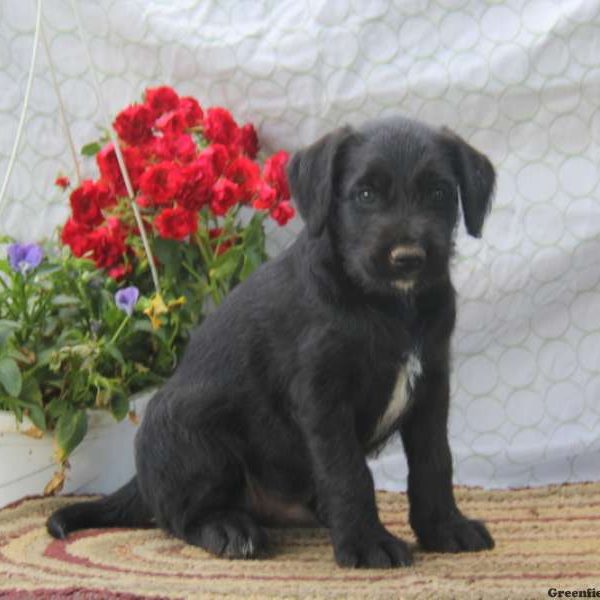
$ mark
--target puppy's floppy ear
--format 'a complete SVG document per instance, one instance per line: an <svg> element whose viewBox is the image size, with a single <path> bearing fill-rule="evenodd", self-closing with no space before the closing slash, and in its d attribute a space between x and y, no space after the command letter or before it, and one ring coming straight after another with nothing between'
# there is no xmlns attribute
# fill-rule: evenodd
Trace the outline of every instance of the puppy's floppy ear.
<svg viewBox="0 0 600 600"><path fill-rule="evenodd" d="M450 129L444 127L441 129L443 142L452 164L453 169L459 184L463 215L467 231L471 236L481 237L483 223L490 209L495 186L495 170L487 157L476 150Z"/></svg>
<svg viewBox="0 0 600 600"><path fill-rule="evenodd" d="M324 136L308 147L295 153L288 166L288 177L292 194L301 216L305 222L310 236L316 237L323 231L329 212L334 192L334 180L336 176L336 160L342 145L353 133L353 129L348 126L338 129Z"/></svg>

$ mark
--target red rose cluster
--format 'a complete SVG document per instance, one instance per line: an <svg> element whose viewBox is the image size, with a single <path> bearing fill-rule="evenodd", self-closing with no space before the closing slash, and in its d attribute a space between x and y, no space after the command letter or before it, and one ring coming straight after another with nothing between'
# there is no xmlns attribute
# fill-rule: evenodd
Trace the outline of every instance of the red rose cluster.
<svg viewBox="0 0 600 600"><path fill-rule="evenodd" d="M256 161L258 142L255 128L250 123L240 127L227 109L216 107L204 111L193 97L179 97L173 89L165 86L146 90L144 103L131 105L118 114L113 125L119 137L121 149L137 202L146 223L151 223L155 232L163 238L183 240L197 231L201 220L200 211L204 209L216 217L225 216L234 206L245 205L267 213L280 225L285 225L294 215L285 171L288 155L283 150L266 159L262 169ZM132 252L127 243L128 236L136 235L136 229L124 223L118 216L119 198L128 196L113 143L108 143L95 155L101 178L95 181L86 180L70 194L71 216L62 230L62 242L70 246L76 256L88 255L112 276L118 278L126 273L124 257ZM219 247L221 252L229 246L224 244Z"/></svg>

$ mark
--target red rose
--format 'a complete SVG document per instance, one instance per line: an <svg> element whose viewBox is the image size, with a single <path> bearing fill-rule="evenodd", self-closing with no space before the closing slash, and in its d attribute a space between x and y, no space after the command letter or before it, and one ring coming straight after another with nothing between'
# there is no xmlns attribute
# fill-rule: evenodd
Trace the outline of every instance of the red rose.
<svg viewBox="0 0 600 600"><path fill-rule="evenodd" d="M177 207L164 209L154 220L154 224L160 236L169 239L182 240L196 231L198 226L198 216L196 212L190 211L180 207L176 206Z"/></svg>
<svg viewBox="0 0 600 600"><path fill-rule="evenodd" d="M211 159L215 173L218 176L222 175L226 167L230 160L230 154L228 148L221 144L212 144L204 150L203 150L200 156L202 157L207 156Z"/></svg>
<svg viewBox="0 0 600 600"><path fill-rule="evenodd" d="M68 177L64 176L58 176L55 181L55 185L63 189L63 190L70 186L70 181Z"/></svg>
<svg viewBox="0 0 600 600"><path fill-rule="evenodd" d="M101 180L94 183L94 192L96 201L98 205L101 209L109 208L115 206L117 202L115 197L106 183Z"/></svg>
<svg viewBox="0 0 600 600"><path fill-rule="evenodd" d="M189 210L199 210L203 206L209 204L212 196L212 188L215 182L215 177L212 162L208 156L200 156L197 160L181 168L180 172L182 180L177 197L177 203L181 206Z"/></svg>
<svg viewBox="0 0 600 600"><path fill-rule="evenodd" d="M120 172L116 155L112 141L103 147L96 155L96 161L101 177L111 188L117 196L122 196L127 194L126 189Z"/></svg>
<svg viewBox="0 0 600 600"><path fill-rule="evenodd" d="M140 207L145 208L149 208L153 206L153 202L148 198L142 194L138 194L136 197L136 202Z"/></svg>
<svg viewBox="0 0 600 600"><path fill-rule="evenodd" d="M165 113L156 120L155 125L164 135L169 136L181 135L186 127L186 120L181 110L174 110Z"/></svg>
<svg viewBox="0 0 600 600"><path fill-rule="evenodd" d="M113 279L118 281L127 275L132 271L132 266L128 263L126 264L119 264L108 269L107 274Z"/></svg>
<svg viewBox="0 0 600 600"><path fill-rule="evenodd" d="M190 135L186 134L183 134L176 137L163 138L165 147L172 154L173 158L185 163L193 161L196 157L198 152L196 144Z"/></svg>
<svg viewBox="0 0 600 600"><path fill-rule="evenodd" d="M113 143L107 143L96 156L96 161L103 181L107 183L114 194L119 197L128 196L124 180L121 173ZM135 147L126 147L121 149L130 180L135 192L139 185L139 179L144 170L144 158L141 150Z"/></svg>
<svg viewBox="0 0 600 600"><path fill-rule="evenodd" d="M104 220L101 209L109 207L115 204L115 199L113 195L106 184L101 181L95 182L86 179L82 184L71 193L70 198L71 209L74 220L80 223L91 226L100 225Z"/></svg>
<svg viewBox="0 0 600 600"><path fill-rule="evenodd" d="M255 192L260 179L260 170L258 166L255 162L244 156L240 156L235 159L226 167L224 175L239 186L240 190L240 202L250 202Z"/></svg>
<svg viewBox="0 0 600 600"><path fill-rule="evenodd" d="M165 136L158 138L154 138L153 142L146 147L145 150L147 157L162 160L177 160L183 163L187 163L193 161L197 154L197 147L190 135L186 134L181 134L176 136Z"/></svg>
<svg viewBox="0 0 600 600"><path fill-rule="evenodd" d="M84 224L77 222L73 218L69 218L62 229L61 234L61 241L63 244L68 245L75 256L80 257L82 256L92 249L91 242L89 238L92 228Z"/></svg>
<svg viewBox="0 0 600 600"><path fill-rule="evenodd" d="M212 199L210 204L212 212L217 216L224 216L230 208L239 202L240 196L240 190L237 184L227 179L222 177L214 185L212 189L213 194Z"/></svg>
<svg viewBox="0 0 600 600"><path fill-rule="evenodd" d="M277 191L271 186L263 181L261 181L258 187L256 196L252 203L253 207L258 210L270 210L275 207L278 201Z"/></svg>
<svg viewBox="0 0 600 600"><path fill-rule="evenodd" d="M165 113L178 108L179 102L179 98L176 92L171 87L165 86L147 89L145 93L145 103L151 110L155 119Z"/></svg>
<svg viewBox="0 0 600 600"><path fill-rule="evenodd" d="M146 166L142 152L139 148L133 147L128 147L121 149L131 184L135 192L139 187L139 178L143 173Z"/></svg>
<svg viewBox="0 0 600 600"><path fill-rule="evenodd" d="M263 169L263 177L266 182L276 189L279 198L286 200L289 199L290 195L285 167L286 167L289 157L288 153L282 150L273 155L266 160Z"/></svg>
<svg viewBox="0 0 600 600"><path fill-rule="evenodd" d="M171 205L179 189L182 179L179 168L175 163L168 161L149 166L141 176L139 182L140 192L156 205Z"/></svg>
<svg viewBox="0 0 600 600"><path fill-rule="evenodd" d="M131 105L119 113L113 123L113 127L117 132L120 138L128 144L134 146L144 144L151 140L153 136L152 131L153 113L146 105Z"/></svg>
<svg viewBox="0 0 600 600"><path fill-rule="evenodd" d="M256 130L252 124L247 124L237 130L234 144L240 151L248 156L252 159L255 159L257 155L259 147Z"/></svg>
<svg viewBox="0 0 600 600"><path fill-rule="evenodd" d="M204 134L207 139L212 142L228 145L234 142L238 128L230 112L220 107L208 109L204 119Z"/></svg>
<svg viewBox="0 0 600 600"><path fill-rule="evenodd" d="M187 127L195 127L201 124L204 115L202 109L197 101L192 97L184 97L180 99L179 106L180 111L183 113Z"/></svg>
<svg viewBox="0 0 600 600"><path fill-rule="evenodd" d="M273 209L270 212L271 217L281 226L285 225L285 224L295 216L295 211L290 202L286 201L282 201Z"/></svg>
<svg viewBox="0 0 600 600"><path fill-rule="evenodd" d="M123 256L127 250L125 243L127 234L127 230L117 218L113 217L109 217L105 226L99 228L91 232L89 237L92 249L92 258L98 268L109 268L121 263Z"/></svg>

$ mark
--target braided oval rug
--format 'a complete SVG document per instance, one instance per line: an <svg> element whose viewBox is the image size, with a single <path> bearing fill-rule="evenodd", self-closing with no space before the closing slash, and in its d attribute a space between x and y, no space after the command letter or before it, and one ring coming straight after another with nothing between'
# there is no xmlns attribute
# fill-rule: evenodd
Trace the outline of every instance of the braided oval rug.
<svg viewBox="0 0 600 600"><path fill-rule="evenodd" d="M346 570L335 566L327 533L322 530L270 530L276 553L269 560L235 561L218 559L153 529L88 530L63 541L54 540L45 532L44 521L52 510L77 498L29 498L0 511L0 598L132 599L137 598L369 598L548 598L550 590L597 590L600 597L600 483L501 491L456 488L458 502L467 515L485 519L497 542L495 551L457 555L425 554L415 547L415 564L410 568L390 570ZM415 542L407 523L405 494L377 493L382 519L393 532Z"/></svg>

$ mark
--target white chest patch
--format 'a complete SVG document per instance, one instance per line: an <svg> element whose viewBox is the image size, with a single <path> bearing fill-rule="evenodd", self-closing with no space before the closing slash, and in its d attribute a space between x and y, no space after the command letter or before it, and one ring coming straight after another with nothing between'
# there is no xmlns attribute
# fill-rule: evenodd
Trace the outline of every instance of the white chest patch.
<svg viewBox="0 0 600 600"><path fill-rule="evenodd" d="M406 362L400 369L391 395L386 410L379 420L372 438L374 441L384 436L394 424L406 408L409 403L418 378L422 372L422 367L419 355L416 353L411 353Z"/></svg>

